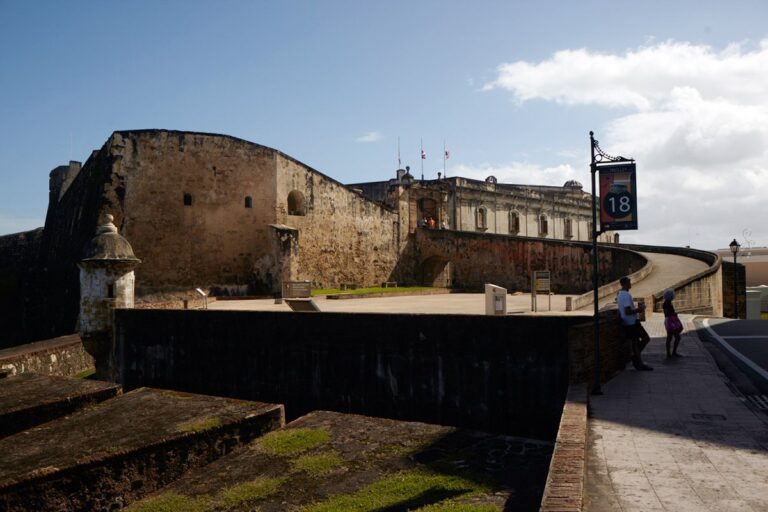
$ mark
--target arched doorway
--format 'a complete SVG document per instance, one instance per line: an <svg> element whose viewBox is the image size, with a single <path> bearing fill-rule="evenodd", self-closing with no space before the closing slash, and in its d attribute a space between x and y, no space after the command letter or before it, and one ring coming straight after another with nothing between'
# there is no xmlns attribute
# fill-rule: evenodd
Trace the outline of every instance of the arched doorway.
<svg viewBox="0 0 768 512"><path fill-rule="evenodd" d="M442 256L432 256L423 261L420 268L421 280L421 286L446 287L451 287L453 284L453 264Z"/></svg>

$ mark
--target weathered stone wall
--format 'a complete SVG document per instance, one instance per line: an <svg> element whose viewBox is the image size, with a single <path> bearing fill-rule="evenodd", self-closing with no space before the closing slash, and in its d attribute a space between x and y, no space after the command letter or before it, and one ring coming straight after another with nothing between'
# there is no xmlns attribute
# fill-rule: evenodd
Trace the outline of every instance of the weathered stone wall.
<svg viewBox="0 0 768 512"><path fill-rule="evenodd" d="M421 282L431 282L445 264L451 263L453 287L480 290L486 282L507 288L510 292L529 291L532 270L550 270L553 291L557 293L581 293L592 287L591 244L584 242L572 242L501 235L472 233L457 231L418 229L415 235L415 259L420 266ZM604 245L599 252L599 269L600 285L608 283L645 266L645 259L633 252Z"/></svg>
<svg viewBox="0 0 768 512"><path fill-rule="evenodd" d="M94 369L94 360L85 350L78 335L70 335L0 350L0 369L14 375L25 373L35 373L47 375L66 376L74 376L85 371Z"/></svg>
<svg viewBox="0 0 768 512"><path fill-rule="evenodd" d="M322 287L334 286L343 283L353 283L364 286L376 285L389 280L398 259L398 217L396 212L366 198L337 182L284 155L279 155L277 159L277 199L276 206L278 223L298 229L298 244L297 267L291 279L308 280ZM293 212L289 206L290 194L303 201L303 208Z"/></svg>
<svg viewBox="0 0 768 512"><path fill-rule="evenodd" d="M554 440L568 382L568 328L584 321L583 317L491 317L468 315L403 315L218 311L146 310L115 310L117 349L120 359L120 381L128 390L142 385L241 398L283 403L290 418L315 409L322 409L451 425Z"/></svg>
<svg viewBox="0 0 768 512"><path fill-rule="evenodd" d="M143 262L136 270L136 282L140 293L166 289L238 284L257 288L265 284L254 282L253 263L267 254L268 225L275 222L275 150L228 136L154 130L115 133L108 144L114 163L109 170L113 188L104 194L114 197L120 209L113 213L121 234L131 243L135 253ZM245 202L250 197L250 208Z"/></svg>
<svg viewBox="0 0 768 512"><path fill-rule="evenodd" d="M36 230L8 235L0 237L0 327L0 348L12 346L22 342L25 338L24 334L32 319L30 309L35 307L29 284L36 271L40 245L42 238L42 228Z"/></svg>

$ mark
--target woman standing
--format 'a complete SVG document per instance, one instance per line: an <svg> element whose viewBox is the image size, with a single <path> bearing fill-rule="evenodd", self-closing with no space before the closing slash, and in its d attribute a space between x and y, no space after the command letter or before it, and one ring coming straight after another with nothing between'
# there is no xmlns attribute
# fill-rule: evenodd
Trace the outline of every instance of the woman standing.
<svg viewBox="0 0 768 512"><path fill-rule="evenodd" d="M672 303L675 294L673 289L669 288L664 291L663 311L665 316L665 328L667 333L666 338L666 354L667 358L676 357L682 357L677 351L680 341L680 334L683 329L682 323L679 319ZM673 348L670 354L670 345L673 337L675 339Z"/></svg>

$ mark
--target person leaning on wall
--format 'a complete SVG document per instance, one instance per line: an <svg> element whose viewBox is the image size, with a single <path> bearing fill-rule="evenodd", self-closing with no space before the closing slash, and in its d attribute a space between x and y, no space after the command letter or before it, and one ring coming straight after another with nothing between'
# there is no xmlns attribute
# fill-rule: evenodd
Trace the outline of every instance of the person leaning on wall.
<svg viewBox="0 0 768 512"><path fill-rule="evenodd" d="M642 361L641 353L650 340L650 337L638 319L638 314L645 310L644 303L636 307L632 296L629 291L631 288L631 281L629 277L625 276L620 279L620 283L622 288L617 295L617 304L621 320L623 330L626 337L630 342L631 350L632 363L635 369L639 371L648 371L653 369Z"/></svg>

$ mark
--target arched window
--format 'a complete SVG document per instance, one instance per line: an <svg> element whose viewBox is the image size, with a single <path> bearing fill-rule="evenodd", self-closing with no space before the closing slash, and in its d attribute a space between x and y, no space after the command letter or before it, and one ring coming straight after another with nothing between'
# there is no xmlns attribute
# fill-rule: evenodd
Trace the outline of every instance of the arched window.
<svg viewBox="0 0 768 512"><path fill-rule="evenodd" d="M568 218L567 218L565 219L564 220L564 237L567 238L573 238L572 220Z"/></svg>
<svg viewBox="0 0 768 512"><path fill-rule="evenodd" d="M509 211L509 232L512 234L518 234L520 231L520 220L519 213L515 211Z"/></svg>
<svg viewBox="0 0 768 512"><path fill-rule="evenodd" d="M245 199L245 208L252 208L253 206L253 201L251 196L246 196Z"/></svg>
<svg viewBox="0 0 768 512"><path fill-rule="evenodd" d="M476 228L482 230L487 229L487 212L486 208L481 206L477 208L476 215Z"/></svg>
<svg viewBox="0 0 768 512"><path fill-rule="evenodd" d="M542 214L541 214L539 218L539 236L544 237L548 236L548 220L546 215Z"/></svg>
<svg viewBox="0 0 768 512"><path fill-rule="evenodd" d="M294 190L289 193L288 198L288 214L290 215L305 216L305 201L304 196L300 191Z"/></svg>

